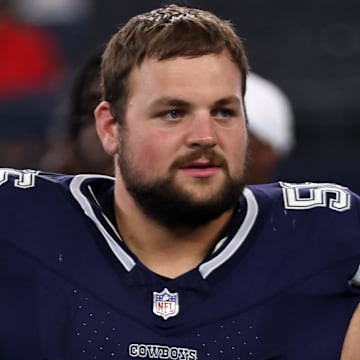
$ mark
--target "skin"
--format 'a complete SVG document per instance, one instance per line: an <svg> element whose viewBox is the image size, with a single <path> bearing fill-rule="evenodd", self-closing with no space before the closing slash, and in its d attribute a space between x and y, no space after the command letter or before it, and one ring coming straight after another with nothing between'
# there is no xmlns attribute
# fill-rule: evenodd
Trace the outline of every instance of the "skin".
<svg viewBox="0 0 360 360"><path fill-rule="evenodd" d="M341 360L360 360L360 306L359 304L353 316L351 321L346 335L342 352L341 356Z"/></svg>
<svg viewBox="0 0 360 360"><path fill-rule="evenodd" d="M145 59L141 66L133 68L129 79L130 93L125 116L126 129L119 128L107 102L101 102L95 111L97 130L105 151L114 156L117 165L121 142L126 141L126 155L139 176L144 180L149 182L171 176L174 184L179 191L189 195L193 201L206 202L219 192L225 182L224 168L211 162L204 155L171 171L174 162L192 153L200 147L211 149L225 162L230 176L237 176L244 173L247 142L247 133L241 86L241 78L239 69L230 59L229 54L225 52L217 55L212 54L193 58L178 58L160 61L153 59ZM164 276L174 278L197 266L212 248L222 235L233 213L232 209L226 211L213 221L194 229L165 227L144 213L126 189L120 169L116 165L115 211L118 228L125 243L149 269Z"/></svg>

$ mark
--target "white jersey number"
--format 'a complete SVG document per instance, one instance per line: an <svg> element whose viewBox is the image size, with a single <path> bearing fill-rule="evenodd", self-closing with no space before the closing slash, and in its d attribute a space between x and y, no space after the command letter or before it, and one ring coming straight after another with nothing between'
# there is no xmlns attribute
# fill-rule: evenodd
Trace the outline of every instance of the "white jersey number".
<svg viewBox="0 0 360 360"><path fill-rule="evenodd" d="M308 209L316 207L327 207L336 211L342 212L350 208L350 195L347 188L336 184L326 183L306 183L296 184L284 182L280 182L283 191L284 203L286 209ZM300 194L300 190L307 189L308 191L307 195Z"/></svg>
<svg viewBox="0 0 360 360"><path fill-rule="evenodd" d="M20 170L5 168L1 169L0 170L0 186L7 182L8 180L9 175L13 175L17 177L14 182L14 186L18 188L25 189L30 188L35 186L35 176L40 172L33 170Z"/></svg>

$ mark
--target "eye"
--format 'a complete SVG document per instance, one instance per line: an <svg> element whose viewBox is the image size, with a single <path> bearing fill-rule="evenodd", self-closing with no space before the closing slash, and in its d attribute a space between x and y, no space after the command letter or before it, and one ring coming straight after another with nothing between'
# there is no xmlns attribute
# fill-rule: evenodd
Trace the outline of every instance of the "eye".
<svg viewBox="0 0 360 360"><path fill-rule="evenodd" d="M175 109L173 109L162 113L161 116L162 117L167 120L178 120L183 116L183 112L179 110Z"/></svg>
<svg viewBox="0 0 360 360"><path fill-rule="evenodd" d="M225 120L228 119L232 118L235 114L235 111L231 109L225 108L221 108L223 109L217 109L213 112L213 116L217 117L217 118Z"/></svg>

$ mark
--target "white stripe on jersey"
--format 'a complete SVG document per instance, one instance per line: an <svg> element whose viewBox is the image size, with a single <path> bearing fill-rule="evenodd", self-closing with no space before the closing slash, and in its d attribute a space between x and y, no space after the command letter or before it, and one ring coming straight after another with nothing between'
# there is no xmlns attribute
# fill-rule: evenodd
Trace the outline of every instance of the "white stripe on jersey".
<svg viewBox="0 0 360 360"><path fill-rule="evenodd" d="M243 222L239 228L237 232L233 238L229 243L217 256L199 266L199 270L201 274L204 279L212 272L217 268L227 261L239 248L245 240L248 234L252 228L254 224L257 217L258 211L258 205L254 195L248 188L245 188L243 194L247 201L247 212Z"/></svg>
<svg viewBox="0 0 360 360"><path fill-rule="evenodd" d="M85 214L93 221L104 237L108 245L118 260L120 261L127 271L129 271L135 266L135 262L121 247L118 243L119 240L122 241L116 230L114 232L119 237L117 242L108 232L99 220L93 210L89 201L85 195L81 191L80 187L83 182L88 179L98 178L113 179L112 177L97 175L76 175L73 179L70 184L70 190L75 199L76 199L84 211ZM108 221L104 213L103 215L107 222Z"/></svg>

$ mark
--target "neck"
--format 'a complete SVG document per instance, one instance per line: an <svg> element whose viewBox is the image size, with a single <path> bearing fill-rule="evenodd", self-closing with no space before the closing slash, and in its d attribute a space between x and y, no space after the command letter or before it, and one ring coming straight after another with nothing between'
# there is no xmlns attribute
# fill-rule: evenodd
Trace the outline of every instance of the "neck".
<svg viewBox="0 0 360 360"><path fill-rule="evenodd" d="M128 193L117 189L115 192L115 211L117 226L124 242L127 246L138 258L142 263L152 271L160 275L170 278L175 278L198 266L214 247L224 234L232 216L233 210L229 210L214 220L204 225L194 228L172 228L166 227L151 219L142 212ZM116 201L121 198L120 202Z"/></svg>

